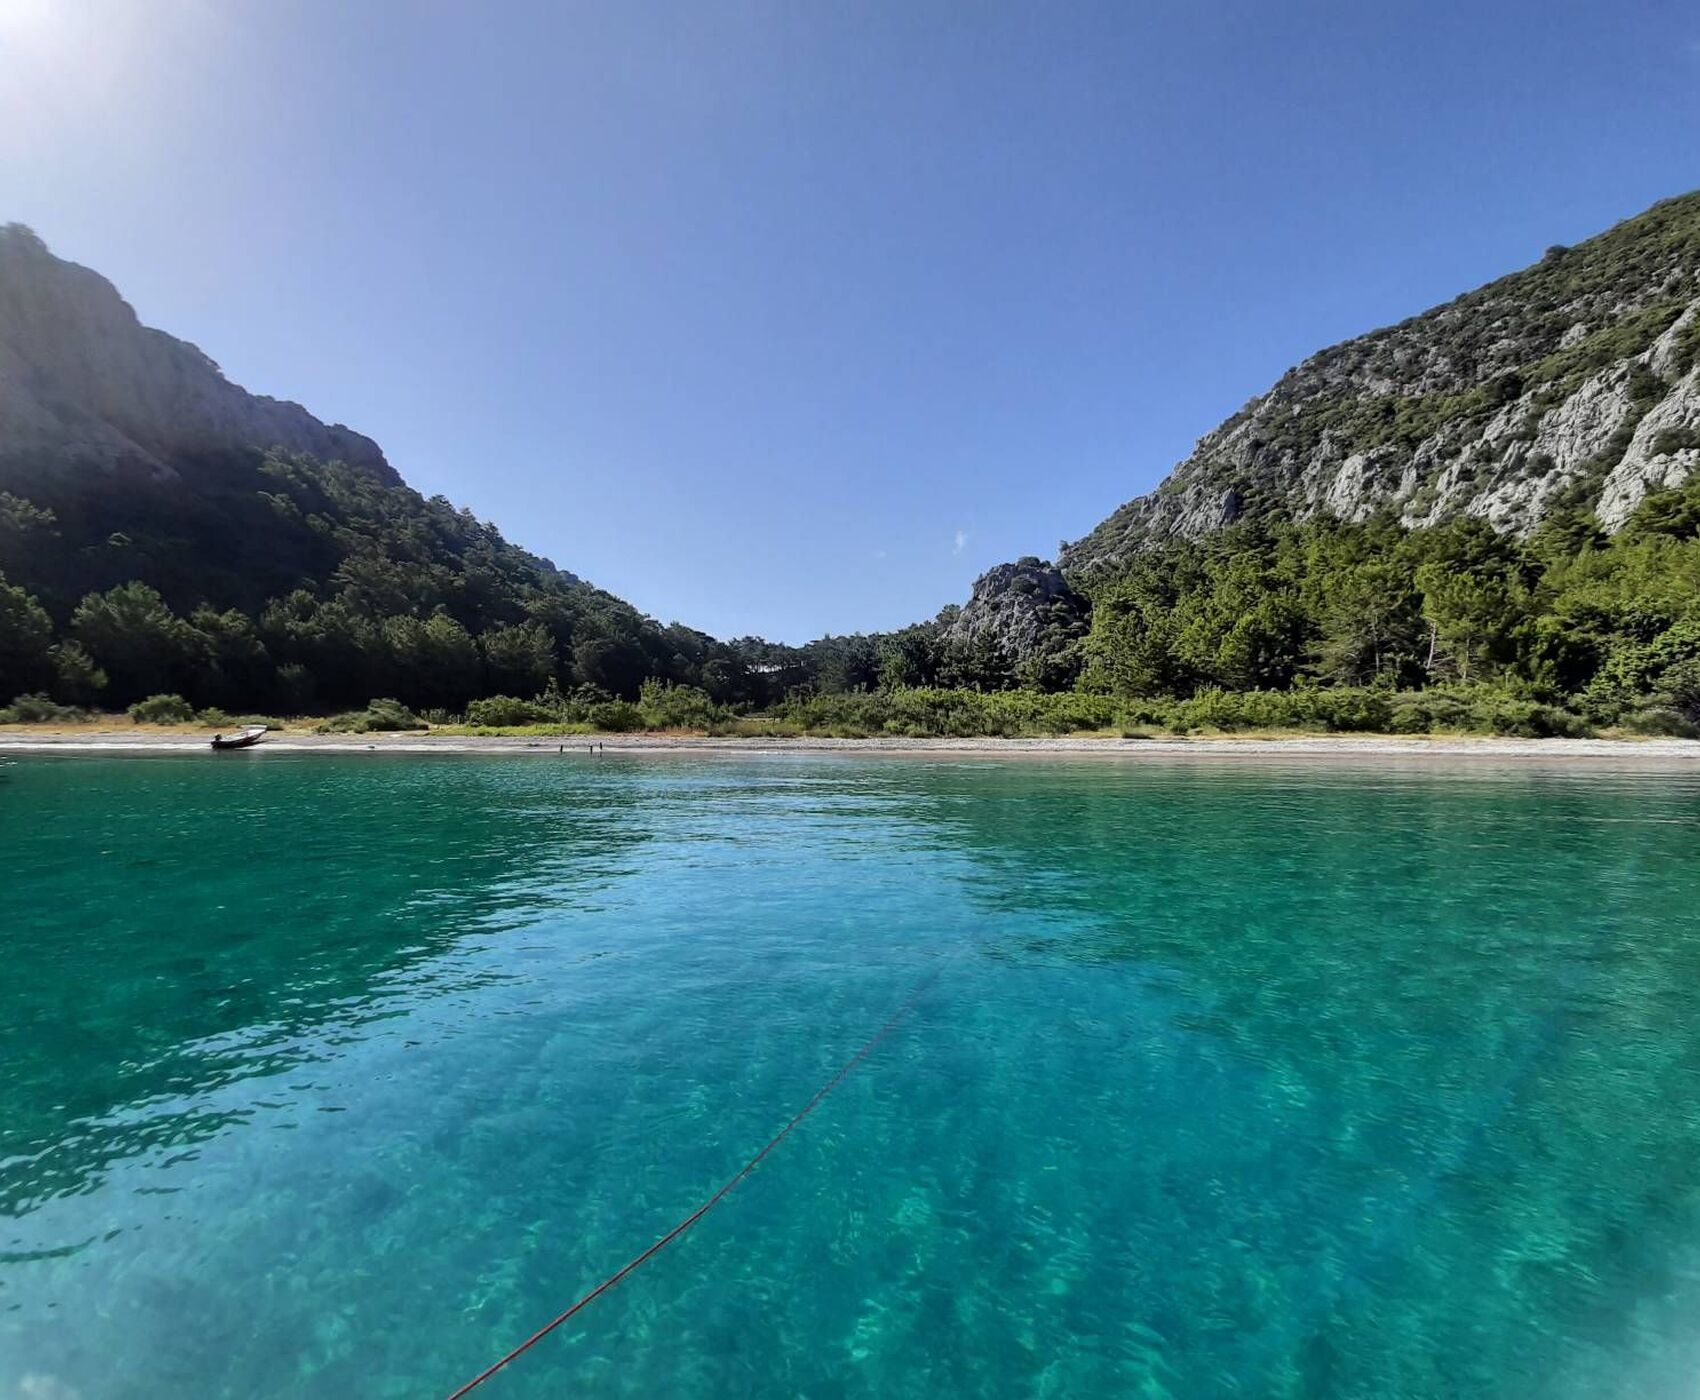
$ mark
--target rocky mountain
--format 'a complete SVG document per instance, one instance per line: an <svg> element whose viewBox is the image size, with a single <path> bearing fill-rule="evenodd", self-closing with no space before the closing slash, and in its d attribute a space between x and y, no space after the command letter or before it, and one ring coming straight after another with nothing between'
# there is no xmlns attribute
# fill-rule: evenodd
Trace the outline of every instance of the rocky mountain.
<svg viewBox="0 0 1700 1400"><path fill-rule="evenodd" d="M343 426L324 424L298 405L246 392L195 347L143 325L109 282L92 271L55 257L29 229L0 225L0 701L43 689L74 702L122 706L153 693L175 692L200 705L326 709L389 696L420 706L457 709L480 695L530 696L548 687L635 699L644 680L714 683L743 699L751 689L740 654L683 625L663 627L628 604L506 540L498 529L440 496L426 498L406 485L373 441Z"/></svg>
<svg viewBox="0 0 1700 1400"><path fill-rule="evenodd" d="M1078 658L1068 655L1069 648L1086 634L1090 623L1090 603L1072 588L1058 567L1029 555L1016 562L996 566L976 580L969 603L941 616L941 637L948 644L971 647L989 644L1016 665L1041 666L1040 681L1047 662L1059 672L1078 668Z"/></svg>
<svg viewBox="0 0 1700 1400"><path fill-rule="evenodd" d="M0 225L0 463L27 463L34 476L52 470L99 468L172 478L183 456L238 449L280 447L324 460L341 460L392 485L401 482L374 441L341 425L326 425L296 404L250 393L227 380L214 362L194 346L143 325L110 282L91 270L59 258L26 226Z"/></svg>
<svg viewBox="0 0 1700 1400"><path fill-rule="evenodd" d="M1123 506L1060 556L1061 567L1077 584L1172 536L1199 537L1241 519L1332 516L1355 522L1387 510L1410 527L1462 516L1482 517L1502 532L1527 535L1558 501L1585 501L1607 530L1619 529L1646 493L1680 484L1700 466L1700 192L1666 201L1577 247L1552 247L1538 263L1397 325L1323 350L1292 370L1204 438L1154 491Z"/></svg>

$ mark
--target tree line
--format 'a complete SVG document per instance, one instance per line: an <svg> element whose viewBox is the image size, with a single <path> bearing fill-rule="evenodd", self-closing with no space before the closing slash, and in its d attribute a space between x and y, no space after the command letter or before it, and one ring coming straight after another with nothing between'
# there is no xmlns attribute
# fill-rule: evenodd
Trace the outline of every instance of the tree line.
<svg viewBox="0 0 1700 1400"><path fill-rule="evenodd" d="M132 476L96 480L52 471L7 473L0 491L0 702L38 691L66 704L121 709L156 693L178 694L198 707L297 714L347 709L384 695L420 711L458 713L478 697L542 693L636 701L646 680L701 689L719 706L761 709L800 689L854 691L906 676L920 682L995 688L1004 682L995 656L980 647L947 644L936 622L886 637L826 637L799 647L749 637L724 642L680 624L661 625L623 601L510 544L471 513L343 465L274 451L183 460L172 479Z"/></svg>
<svg viewBox="0 0 1700 1400"><path fill-rule="evenodd" d="M1572 709L1591 723L1609 725L1663 711L1675 727L1700 721L1700 478L1680 488L1649 495L1620 532L1607 537L1582 500L1562 502L1527 540L1506 536L1474 517L1409 531L1387 516L1354 525L1333 520L1231 528L1198 542L1174 541L1090 586L1094 617L1082 654L1081 688L1104 695L1190 697L1208 690L1235 692L1338 686L1403 690L1485 684Z"/></svg>
<svg viewBox="0 0 1700 1400"><path fill-rule="evenodd" d="M1391 519L1242 524L1196 541L1175 540L1080 582L1092 604L1090 628L1039 640L1046 664L1004 654L993 636L955 637L953 608L916 627L789 646L751 637L722 642L680 624L664 625L513 545L469 513L337 465L275 453L210 464L188 501L179 486L133 483L99 497L44 480L27 495L0 491L0 701L39 691L67 704L117 709L158 693L180 694L197 707L298 714L348 709L382 695L420 712L459 714L484 697L554 695L637 702L647 683L697 693L720 712L764 712L816 696L928 691L1075 693L1101 697L1187 701L1221 693L1490 686L1606 725L1628 723L1680 732L1700 722L1700 481L1649 496L1617 535L1605 535L1581 498L1562 503L1523 541L1469 518L1411 531Z"/></svg>

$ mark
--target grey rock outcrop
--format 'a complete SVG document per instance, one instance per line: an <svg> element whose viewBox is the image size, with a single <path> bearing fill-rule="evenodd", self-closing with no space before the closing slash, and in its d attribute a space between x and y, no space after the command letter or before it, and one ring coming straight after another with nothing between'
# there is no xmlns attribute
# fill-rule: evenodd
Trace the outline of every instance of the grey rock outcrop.
<svg viewBox="0 0 1700 1400"><path fill-rule="evenodd" d="M996 566L976 579L969 602L955 613L942 630L945 640L969 645L992 640L1013 665L1019 665L1045 653L1054 653L1086 632L1090 618L1090 604L1070 586L1056 566L1032 556Z"/></svg>
<svg viewBox="0 0 1700 1400"><path fill-rule="evenodd" d="M1688 374L1675 389L1641 419L1626 451L1606 479L1597 510L1601 522L1609 531L1619 529L1647 493L1682 485L1700 466L1700 368ZM1681 443L1685 439L1694 445L1668 447L1672 438Z"/></svg>
<svg viewBox="0 0 1700 1400"><path fill-rule="evenodd" d="M1619 528L1646 492L1678 485L1700 466L1700 450L1680 445L1700 424L1700 193L1662 204L1575 248L1551 250L1541 262L1399 325L1323 350L1206 436L1153 492L1129 502L1063 552L1058 564L1077 581L1173 536L1197 538L1242 519L1304 519L1324 514L1355 522L1387 510L1412 527L1460 515L1481 517L1505 532L1531 532L1558 501L1584 496L1610 530Z"/></svg>
<svg viewBox="0 0 1700 1400"><path fill-rule="evenodd" d="M192 345L142 324L111 283L93 271L55 257L33 232L16 224L0 226L0 463L26 464L33 470L134 468L166 479L176 474L172 462L186 453L279 446L365 469L390 485L401 482L374 441L341 425L326 425L295 403L252 394L227 380L214 362Z"/></svg>

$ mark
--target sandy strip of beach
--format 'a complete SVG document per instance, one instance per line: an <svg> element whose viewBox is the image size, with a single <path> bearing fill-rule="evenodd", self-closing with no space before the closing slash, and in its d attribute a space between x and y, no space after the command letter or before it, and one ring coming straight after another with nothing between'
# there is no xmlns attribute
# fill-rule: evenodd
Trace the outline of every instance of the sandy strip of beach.
<svg viewBox="0 0 1700 1400"><path fill-rule="evenodd" d="M759 738L653 734L547 737L525 736L436 736L420 734L325 735L282 733L243 753L430 753L633 754L848 754L925 756L1085 756L1131 758L1190 757L1227 758L1327 758L1612 760L1645 763L1700 764L1700 739L1523 739L1506 737L1343 735L1292 737L1127 738L1103 737L1007 738ZM208 736L197 732L0 729L0 753L29 754L208 752Z"/></svg>

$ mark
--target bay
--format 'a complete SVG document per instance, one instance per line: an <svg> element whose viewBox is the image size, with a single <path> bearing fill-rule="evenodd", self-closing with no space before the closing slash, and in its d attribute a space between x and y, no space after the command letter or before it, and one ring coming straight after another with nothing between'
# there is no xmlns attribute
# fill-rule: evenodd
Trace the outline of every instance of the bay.
<svg viewBox="0 0 1700 1400"><path fill-rule="evenodd" d="M1587 766L855 757L253 755L19 759L0 769L0 1391L29 1397L446 1395L691 1211L770 1137L918 987L914 1007L832 1095L702 1223L485 1386L482 1395L1647 1396L1691 1394L1700 1341L1700 782L1687 774Z"/></svg>

